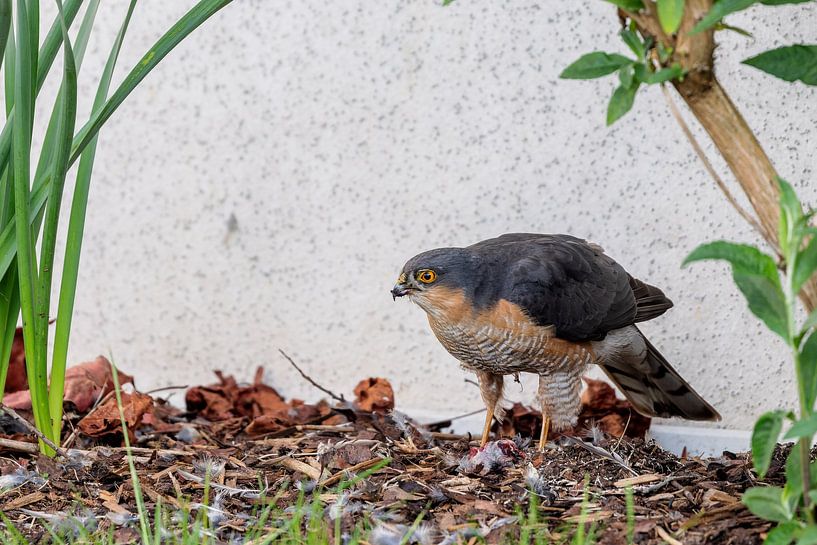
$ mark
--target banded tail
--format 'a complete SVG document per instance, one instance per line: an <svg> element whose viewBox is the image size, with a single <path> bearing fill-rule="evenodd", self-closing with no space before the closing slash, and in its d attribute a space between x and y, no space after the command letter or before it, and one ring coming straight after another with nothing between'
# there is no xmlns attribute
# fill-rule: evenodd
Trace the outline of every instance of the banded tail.
<svg viewBox="0 0 817 545"><path fill-rule="evenodd" d="M639 336L643 341L643 349L636 351L637 342L630 345L634 350L627 353L620 353L613 357L602 358L600 366L631 403L638 412L651 417L679 417L690 420L705 421L721 420L719 413L690 386L635 326L631 326Z"/></svg>

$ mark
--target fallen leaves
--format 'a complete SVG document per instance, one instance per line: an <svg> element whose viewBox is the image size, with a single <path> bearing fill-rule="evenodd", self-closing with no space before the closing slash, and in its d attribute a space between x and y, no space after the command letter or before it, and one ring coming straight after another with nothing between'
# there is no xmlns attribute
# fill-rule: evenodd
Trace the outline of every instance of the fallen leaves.
<svg viewBox="0 0 817 545"><path fill-rule="evenodd" d="M82 413L87 411L104 396L113 391L113 377L109 360L103 356L98 356L96 359L70 367L66 371L64 401L72 404L77 412ZM3 402L11 408L21 410L31 410L31 398L29 389L25 389L6 395ZM118 377L120 385L133 382L133 377L118 370Z"/></svg>
<svg viewBox="0 0 817 545"><path fill-rule="evenodd" d="M373 378L363 379L355 388L354 391L356 398L355 406L360 410L368 412L377 412L384 413L394 409L395 403L393 390L389 381L383 378Z"/></svg>
<svg viewBox="0 0 817 545"><path fill-rule="evenodd" d="M273 388L263 382L263 368L259 367L256 372L253 384L241 387L232 376L225 376L220 372L215 372L220 382L211 385L194 387L188 390L185 398L187 410L213 422L230 421L239 418L249 419L249 423L244 430L248 435L257 435L276 432L295 425L304 424L328 415L332 412L326 401L313 405L294 398L288 402Z"/></svg>
<svg viewBox="0 0 817 545"><path fill-rule="evenodd" d="M100 438L121 433L121 422L120 413L116 398L112 396L95 410L83 418L78 425L80 431L86 436ZM121 394L123 413L132 442L134 430L141 425L146 414L152 413L153 405L153 398L146 394L135 392L130 394L126 393Z"/></svg>

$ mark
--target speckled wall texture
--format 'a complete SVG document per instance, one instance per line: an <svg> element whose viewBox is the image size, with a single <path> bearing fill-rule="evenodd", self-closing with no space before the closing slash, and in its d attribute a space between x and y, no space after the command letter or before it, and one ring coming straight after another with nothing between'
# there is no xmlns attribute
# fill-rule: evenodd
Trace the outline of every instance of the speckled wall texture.
<svg viewBox="0 0 817 545"><path fill-rule="evenodd" d="M559 81L558 73L581 54L596 49L622 52L614 8L607 2L459 0L445 10L434 0L273 2L236 0L168 58L127 101L102 135L92 189L71 356L73 362L110 352L142 389L212 381L216 368L250 381L257 365L265 366L267 380L286 395L312 399L318 396L276 352L284 348L309 374L338 392L350 392L360 377L387 376L395 387L400 410L448 415L482 407L476 388L463 380L468 376L432 337L422 312L402 299L394 303L388 292L404 260L424 249L465 244L512 231L565 232L597 241L632 273L663 288L677 307L643 328L691 383L723 413L726 427L747 428L760 411L794 402L792 375L783 345L749 314L724 265L704 264L681 270L682 258L698 244L718 237L757 243L757 237L732 210L691 151L655 87L640 92L633 113L611 128L604 127L604 112L614 81ZM817 201L817 93L813 88L780 82L738 62L770 46L814 40L815 5L755 9L731 18L733 24L752 30L754 41L729 32L719 35L719 75L783 175L811 202ZM140 5L120 65L120 78L192 0ZM81 101L90 102L93 84L126 3L119 0L103 2L98 33L91 43ZM529 382L507 388L512 399L529 399L535 390ZM732 183L724 164L715 159L716 168Z"/></svg>

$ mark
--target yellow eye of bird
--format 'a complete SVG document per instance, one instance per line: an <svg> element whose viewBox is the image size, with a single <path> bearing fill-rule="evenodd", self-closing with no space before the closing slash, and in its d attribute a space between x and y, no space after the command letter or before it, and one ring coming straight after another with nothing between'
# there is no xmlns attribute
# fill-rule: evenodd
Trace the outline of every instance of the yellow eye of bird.
<svg viewBox="0 0 817 545"><path fill-rule="evenodd" d="M425 269L427 270L422 270L418 272L416 277L420 282L428 284L434 282L437 276L433 270Z"/></svg>

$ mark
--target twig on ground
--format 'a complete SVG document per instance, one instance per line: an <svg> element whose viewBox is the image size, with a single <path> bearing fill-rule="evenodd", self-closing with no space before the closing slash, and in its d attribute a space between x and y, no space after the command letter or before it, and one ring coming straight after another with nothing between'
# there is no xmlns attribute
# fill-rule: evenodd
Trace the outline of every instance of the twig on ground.
<svg viewBox="0 0 817 545"><path fill-rule="evenodd" d="M315 387L331 397L335 400L342 403L346 403L346 401L342 395L338 395L326 388L322 386L310 377L296 364L292 358L281 349L279 348L279 352L299 373L302 377Z"/></svg>
<svg viewBox="0 0 817 545"><path fill-rule="evenodd" d="M436 421L428 423L422 425L422 427L429 429L439 428L443 427L447 427L452 422L464 418L485 412L487 408L482 408L467 413Z"/></svg>
<svg viewBox="0 0 817 545"><path fill-rule="evenodd" d="M178 390L185 389L189 387L189 385L176 385L172 386L167 386L153 389L143 393L150 395L159 392L170 390Z"/></svg>
<svg viewBox="0 0 817 545"><path fill-rule="evenodd" d="M0 403L0 411L4 412L22 424L27 429L45 444L52 449L63 458L67 458L65 451L55 444L39 430L24 418L18 414L15 410Z"/></svg>
<svg viewBox="0 0 817 545"><path fill-rule="evenodd" d="M27 442L8 439L4 438L0 438L0 450L4 449L17 452L21 452L31 454L35 454L39 452L39 448L36 444Z"/></svg>

